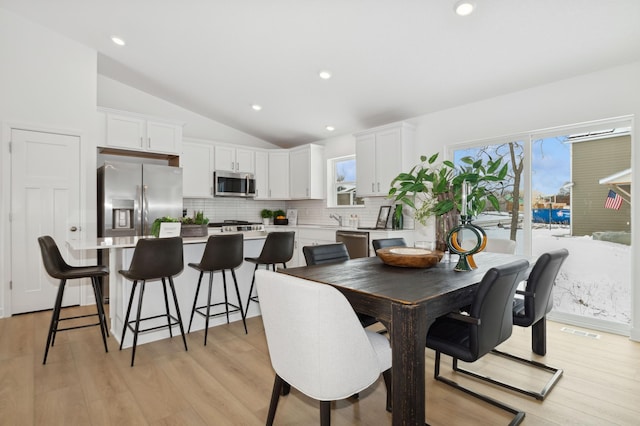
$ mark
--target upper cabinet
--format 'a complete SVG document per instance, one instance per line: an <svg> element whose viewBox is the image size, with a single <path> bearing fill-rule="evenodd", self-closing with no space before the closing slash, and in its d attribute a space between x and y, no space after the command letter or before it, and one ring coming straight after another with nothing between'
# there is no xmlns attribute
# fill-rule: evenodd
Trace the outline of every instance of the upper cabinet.
<svg viewBox="0 0 640 426"><path fill-rule="evenodd" d="M356 175L358 196L387 196L390 188L391 181L400 173L407 170L411 163L411 158L414 135L414 126L402 122L382 126L355 134L356 142L356 152L357 168Z"/></svg>
<svg viewBox="0 0 640 426"><path fill-rule="evenodd" d="M290 187L289 183L290 169L290 158L288 150L273 150L268 153L269 166L268 173L268 194L267 198L283 200L289 199L290 195Z"/></svg>
<svg viewBox="0 0 640 426"><path fill-rule="evenodd" d="M255 173L255 151L250 149L246 149L223 145L215 145L215 170L221 170L235 172Z"/></svg>
<svg viewBox="0 0 640 426"><path fill-rule="evenodd" d="M180 165L183 169L183 197L188 198L212 198L213 194L214 148L212 144L185 139L183 142L183 152L180 158Z"/></svg>
<svg viewBox="0 0 640 426"><path fill-rule="evenodd" d="M255 154L255 199L268 199L269 197L268 193L269 187L268 181L269 163L269 156L267 151L256 151Z"/></svg>
<svg viewBox="0 0 640 426"><path fill-rule="evenodd" d="M182 123L166 120L161 120L137 114L113 110L102 109L106 120L106 132L103 147L127 150L131 151L163 154L178 155L182 152Z"/></svg>
<svg viewBox="0 0 640 426"><path fill-rule="evenodd" d="M324 175L324 147L317 145L309 144L302 147L289 150L290 172L290 199L323 199L325 195L324 186L325 182Z"/></svg>

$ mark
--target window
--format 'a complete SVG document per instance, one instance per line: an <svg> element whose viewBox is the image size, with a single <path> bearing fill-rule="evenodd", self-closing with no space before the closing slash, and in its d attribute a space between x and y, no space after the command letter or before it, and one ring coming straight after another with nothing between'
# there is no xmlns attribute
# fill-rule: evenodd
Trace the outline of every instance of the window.
<svg viewBox="0 0 640 426"><path fill-rule="evenodd" d="M339 157L328 160L329 166L328 207L352 206L357 205L364 205L364 201L362 197L357 197L356 190L356 160L355 156Z"/></svg>
<svg viewBox="0 0 640 426"><path fill-rule="evenodd" d="M478 158L484 155L503 156L509 165L508 178L500 193L496 194L501 201L501 212L487 210L473 221L483 228L489 238L507 238L516 241L518 253L536 258L542 253L559 248L569 248L570 258L557 277L553 293L554 306L547 318L554 320L628 335L632 318L631 292L633 284L629 271L632 263L630 240L631 230L631 207L628 200L617 208L606 207L610 189L623 196L628 190L610 185L608 178L621 176L631 165L632 147L630 121L626 117L529 132L508 139L490 140L452 146L449 154L457 165L460 158L466 155ZM623 178L619 183L631 183Z"/></svg>

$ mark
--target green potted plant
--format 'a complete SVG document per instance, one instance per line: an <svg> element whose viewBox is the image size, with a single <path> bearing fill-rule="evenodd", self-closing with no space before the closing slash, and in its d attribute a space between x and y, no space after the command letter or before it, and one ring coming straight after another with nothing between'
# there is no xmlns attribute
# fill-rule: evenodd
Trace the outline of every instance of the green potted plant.
<svg viewBox="0 0 640 426"><path fill-rule="evenodd" d="M156 218L152 224L151 229L150 231L152 236L158 237L159 235L161 224L163 222L179 222L180 220L176 218L165 216L166 217Z"/></svg>
<svg viewBox="0 0 640 426"><path fill-rule="evenodd" d="M270 224L270 220L273 216L273 211L268 209L262 209L260 215L261 213L261 218L263 219L263 223L265 226Z"/></svg>
<svg viewBox="0 0 640 426"><path fill-rule="evenodd" d="M490 188L491 184L503 182L508 172L508 164L502 164L502 158L485 160L466 157L461 159L462 165L456 167L453 162L446 160L439 164L435 164L439 154L437 153L427 158L425 155L420 157L421 163L415 166L407 173L400 173L392 182L392 187L389 192L389 197L408 206L414 210L414 219L425 226L429 217L436 216L436 237L437 249L444 250L446 236L449 230L456 226L458 222L458 216L462 209L463 190L463 182L467 182L468 186L466 216L474 217L483 212L487 206L487 201L499 212L500 206L498 199Z"/></svg>
<svg viewBox="0 0 640 426"><path fill-rule="evenodd" d="M208 231L207 226L209 219L205 217L203 211L195 211L193 217L183 217L181 220L181 236L186 237L200 237L208 235Z"/></svg>
<svg viewBox="0 0 640 426"><path fill-rule="evenodd" d="M275 225L288 225L288 219L286 218L286 214L283 210L279 209L273 212L274 222Z"/></svg>

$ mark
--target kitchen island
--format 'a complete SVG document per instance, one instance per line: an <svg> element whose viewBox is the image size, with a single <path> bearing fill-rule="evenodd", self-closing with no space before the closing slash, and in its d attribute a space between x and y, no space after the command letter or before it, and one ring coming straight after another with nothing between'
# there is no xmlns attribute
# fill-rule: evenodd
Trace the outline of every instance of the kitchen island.
<svg viewBox="0 0 640 426"><path fill-rule="evenodd" d="M143 238L155 238L153 237L106 237L88 241L71 240L66 242L72 250L104 250L103 259L108 259L109 272L108 283L110 332L115 339L120 342L124 325L124 320L132 286L132 282L124 278L118 271L129 267L137 241ZM187 331L199 275L197 271L187 264L200 262L208 237L204 237L183 237L184 270L174 278L175 287L184 327ZM164 298L161 284L159 280L157 285L151 284L146 287L141 316L146 317L164 313ZM254 257L259 255L266 237L266 232L243 232L244 240L244 257ZM245 261L236 271L243 307L247 299L255 265ZM138 345L170 337L168 329L161 329L139 334ZM221 272L215 272L214 279L212 303L224 301L224 293ZM191 331L204 330L205 320L201 315L194 315ZM227 285L230 302L236 304L236 298L231 274L227 273ZM226 316L222 316L210 318L209 327L226 323ZM252 303L246 317L259 315L259 304ZM200 291L198 306L206 304L207 291ZM132 333L127 333L123 347L132 346ZM241 321L240 312L230 314L230 321ZM134 297L132 312L137 308L138 297ZM160 319L150 321L145 327L155 321L164 321ZM207 285L208 276L202 279Z"/></svg>

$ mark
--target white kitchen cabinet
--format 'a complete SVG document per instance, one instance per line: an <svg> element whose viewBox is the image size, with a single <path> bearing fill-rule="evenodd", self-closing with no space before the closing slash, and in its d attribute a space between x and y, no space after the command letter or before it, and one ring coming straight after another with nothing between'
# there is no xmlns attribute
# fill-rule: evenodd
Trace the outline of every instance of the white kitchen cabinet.
<svg viewBox="0 0 640 426"><path fill-rule="evenodd" d="M160 152L180 154L182 151L182 126L173 124L155 121L146 121L147 150L155 152Z"/></svg>
<svg viewBox="0 0 640 426"><path fill-rule="evenodd" d="M268 188L269 190L268 181L269 162L268 151L256 151L255 154L255 199L268 199Z"/></svg>
<svg viewBox="0 0 640 426"><path fill-rule="evenodd" d="M335 236L336 230L331 228L327 229L317 229L299 228L296 233L295 250L295 256L298 262L297 266L306 266L306 262L303 251L303 247L308 246L312 246L335 243L336 241Z"/></svg>
<svg viewBox="0 0 640 426"><path fill-rule="evenodd" d="M224 145L215 145L215 170L221 170L235 172L255 173L254 158L255 154L253 150L240 148Z"/></svg>
<svg viewBox="0 0 640 426"><path fill-rule="evenodd" d="M324 227L320 225L316 226L302 225L304 226L269 226L265 229L269 232L278 232L295 231L295 237L293 257L290 262L287 262L287 267L306 266L306 261L304 257L303 250L303 246L311 246L335 243L335 239L336 229L331 227Z"/></svg>
<svg viewBox="0 0 640 426"><path fill-rule="evenodd" d="M106 121L106 134L103 147L143 152L178 155L182 152L182 124L166 120L161 120L137 114L110 110L101 110L105 113Z"/></svg>
<svg viewBox="0 0 640 426"><path fill-rule="evenodd" d="M183 152L180 158L180 165L183 169L183 197L188 198L212 198L213 194L214 146L205 142L199 142L184 139L183 144Z"/></svg>
<svg viewBox="0 0 640 426"><path fill-rule="evenodd" d="M356 175L358 196L387 196L391 181L400 173L406 170L419 161L411 161L414 132L414 127L410 124L401 122L379 127L355 134L356 142L356 154L357 168Z"/></svg>
<svg viewBox="0 0 640 426"><path fill-rule="evenodd" d="M310 144L297 148L289 150L290 160L290 199L324 199L325 195L324 186L325 186L324 161L324 147L317 145Z"/></svg>
<svg viewBox="0 0 640 426"><path fill-rule="evenodd" d="M268 179L268 199L289 199L290 195L290 187L289 182L290 170L289 151L285 150L273 150L268 153L269 162Z"/></svg>

